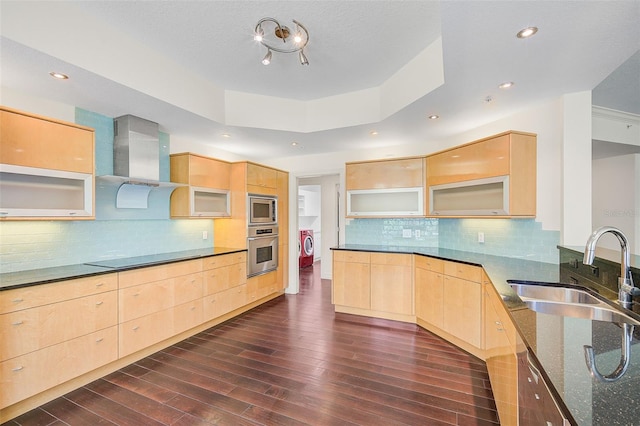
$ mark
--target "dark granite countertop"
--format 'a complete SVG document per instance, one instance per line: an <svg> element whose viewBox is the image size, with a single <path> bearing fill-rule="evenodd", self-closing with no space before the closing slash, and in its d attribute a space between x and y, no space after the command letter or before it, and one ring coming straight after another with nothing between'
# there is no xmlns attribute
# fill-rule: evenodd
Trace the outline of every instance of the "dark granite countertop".
<svg viewBox="0 0 640 426"><path fill-rule="evenodd" d="M246 249L221 247L208 248L132 257L124 257L101 260L80 264L30 270L0 274L0 291L16 288L44 284L54 282L128 270L169 263L246 251Z"/></svg>
<svg viewBox="0 0 640 426"><path fill-rule="evenodd" d="M596 365L602 375L612 374L620 362L623 324L540 313L530 310L510 287L507 280L527 281L542 284L546 283L574 287L570 282L562 283L558 265L525 260L437 248L403 247L390 247L370 245L343 245L332 249L394 253L416 254L482 266L501 296L526 346L533 354L533 359L552 388L552 392L562 400L564 411L570 413L575 423L581 425L625 425L640 424L637 404L640 399L640 326L636 326L631 335L630 363L626 372L618 381L602 382L591 376L585 361L585 346L592 346L595 354ZM599 251L598 255L609 256L611 261L615 262L615 254ZM640 321L640 315L629 311L624 311L634 319ZM569 249L581 252L582 248L573 247ZM614 302L608 302L612 307L618 307ZM638 260L637 255L631 263Z"/></svg>

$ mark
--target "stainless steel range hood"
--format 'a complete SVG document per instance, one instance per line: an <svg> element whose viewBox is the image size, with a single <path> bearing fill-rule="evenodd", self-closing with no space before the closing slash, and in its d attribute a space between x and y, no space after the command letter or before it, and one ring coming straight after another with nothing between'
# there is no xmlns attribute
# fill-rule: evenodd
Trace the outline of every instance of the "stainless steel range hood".
<svg viewBox="0 0 640 426"><path fill-rule="evenodd" d="M140 208L144 209L148 207L148 196L153 188L162 187L176 187L181 185L168 182L160 182L160 166L159 125L154 122L131 115L125 115L114 119L113 175L102 176L96 177L103 182L111 182L119 185L116 198L116 208Z"/></svg>

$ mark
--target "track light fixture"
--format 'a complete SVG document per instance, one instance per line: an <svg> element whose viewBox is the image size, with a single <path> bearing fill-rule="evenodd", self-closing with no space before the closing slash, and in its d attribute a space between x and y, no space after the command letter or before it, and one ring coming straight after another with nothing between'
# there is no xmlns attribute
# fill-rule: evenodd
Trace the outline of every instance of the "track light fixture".
<svg viewBox="0 0 640 426"><path fill-rule="evenodd" d="M298 52L299 60L301 65L309 65L309 62L303 50L306 46L309 40L309 34L306 28L296 20L292 20L295 25L295 32L292 32L288 27L281 24L275 19L267 17L259 20L255 27L254 36L254 40L257 41L267 48L267 53L262 62L265 66L271 63L272 52L285 53L294 53Z"/></svg>

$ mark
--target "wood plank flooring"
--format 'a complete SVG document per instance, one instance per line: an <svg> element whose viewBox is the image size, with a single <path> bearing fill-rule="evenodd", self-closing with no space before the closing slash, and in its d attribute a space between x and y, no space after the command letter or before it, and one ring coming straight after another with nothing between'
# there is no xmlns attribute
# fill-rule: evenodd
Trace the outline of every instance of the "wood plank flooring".
<svg viewBox="0 0 640 426"><path fill-rule="evenodd" d="M313 266L301 270L300 294L282 296L229 321L207 330L16 418L5 425L247 425L499 425L485 363L417 326L390 321L334 313L330 300L331 281L320 279L318 261Z"/></svg>

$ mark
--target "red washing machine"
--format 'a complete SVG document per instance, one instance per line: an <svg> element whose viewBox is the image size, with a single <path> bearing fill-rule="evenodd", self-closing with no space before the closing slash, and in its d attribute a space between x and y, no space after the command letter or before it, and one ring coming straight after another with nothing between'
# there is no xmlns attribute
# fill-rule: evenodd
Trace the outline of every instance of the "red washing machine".
<svg viewBox="0 0 640 426"><path fill-rule="evenodd" d="M307 229L305 230L300 230L299 249L299 268L307 267L312 265L314 261L314 249L313 230Z"/></svg>

